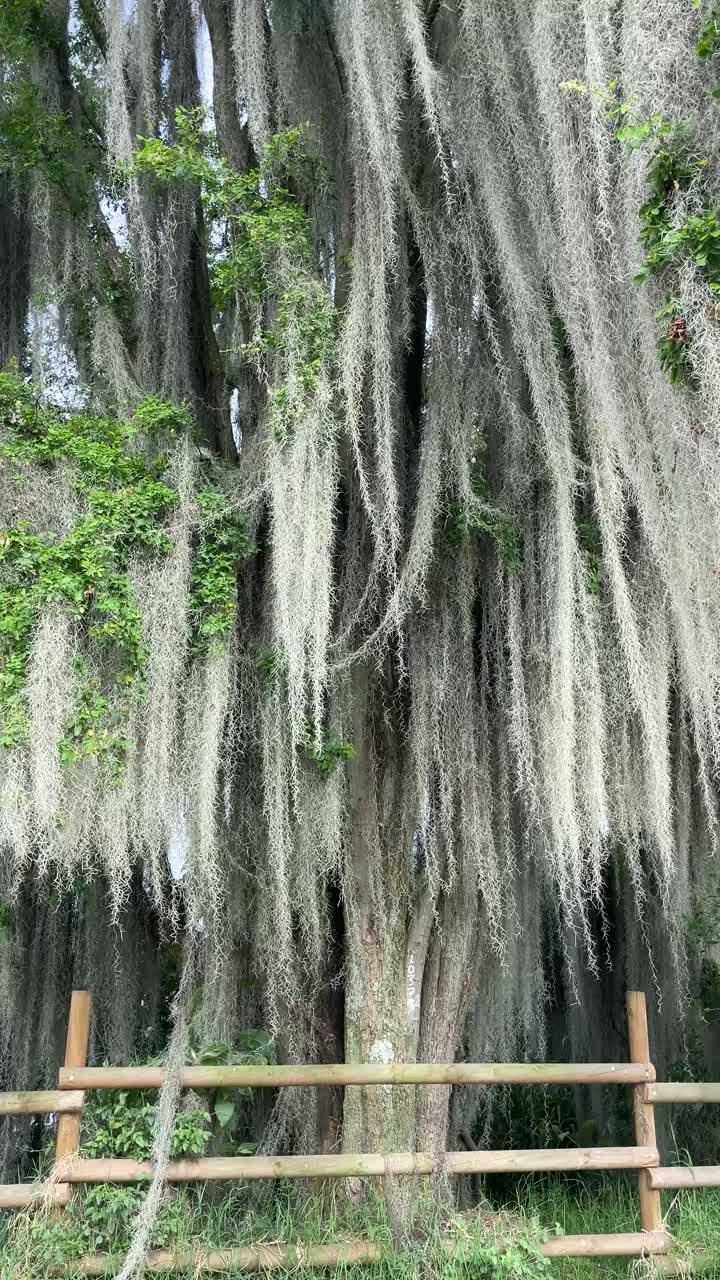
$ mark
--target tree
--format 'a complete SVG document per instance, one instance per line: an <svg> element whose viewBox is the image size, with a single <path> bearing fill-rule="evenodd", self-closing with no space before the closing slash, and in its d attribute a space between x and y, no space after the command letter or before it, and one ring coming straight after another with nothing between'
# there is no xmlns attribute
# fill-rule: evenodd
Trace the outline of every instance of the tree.
<svg viewBox="0 0 720 1280"><path fill-rule="evenodd" d="M180 929L199 940L207 1025L226 1034L262 1018L284 1056L358 1060L505 1058L522 1053L624 1053L609 1020L627 979L683 1007L692 975L683 929L703 888L716 839L719 681L718 340L712 204L716 197L711 53L695 55L703 18L682 0L666 0L662 23L642 5L369 0L176 0L168 5L14 0L1 16L5 61L0 122L2 355L19 363L2 381L4 523L1 648L3 897L9 901L0 981L62 917L66 975L83 973L100 909L137 937ZM341 1121L345 1147L442 1148L473 1121L484 1099L439 1089L348 1092ZM281 1097L270 1142L333 1142L339 1115ZM11 1015L16 1068L32 1040L41 996L22 988ZM133 974L124 1003L128 1041L137 1033L129 1003L158 983L140 946L120 961ZM27 384L27 374L47 381L45 401Z"/></svg>

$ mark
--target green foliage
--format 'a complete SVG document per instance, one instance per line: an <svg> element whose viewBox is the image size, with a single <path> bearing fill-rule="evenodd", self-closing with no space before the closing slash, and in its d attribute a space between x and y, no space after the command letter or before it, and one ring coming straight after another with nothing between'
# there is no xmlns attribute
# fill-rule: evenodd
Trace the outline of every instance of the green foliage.
<svg viewBox="0 0 720 1280"><path fill-rule="evenodd" d="M32 391L12 374L0 375L0 430L3 434L2 454L8 462L33 463L45 469L64 463L73 469L77 490L86 499L87 511L64 539L33 531L23 522L0 534L0 746L15 747L27 730L26 686L31 645L39 611L58 604L102 646L112 646L122 660L117 679L121 694L119 712L127 712L132 699L141 695L145 657L140 616L126 571L132 555L166 553L171 546L162 522L175 503L177 494L158 477L159 465L129 449L138 427L90 417L71 417L64 421L38 403ZM86 663L76 673L81 677L76 715L66 729L61 746L61 757L66 764L91 755L110 765L114 778L122 771L128 743L116 729L116 718Z"/></svg>
<svg viewBox="0 0 720 1280"><path fill-rule="evenodd" d="M351 760L354 755L354 747L352 743L339 739L332 733L321 732L320 741L317 740L316 726L312 720L308 720L306 727L306 740L302 748L304 758L317 769L319 773L324 780L330 777L334 772L339 763Z"/></svg>
<svg viewBox="0 0 720 1280"><path fill-rule="evenodd" d="M665 321L668 325L657 342L661 368L666 372L672 384L694 380L694 371L690 354L689 331L679 303L675 299L668 297L662 307L656 311L656 317Z"/></svg>
<svg viewBox="0 0 720 1280"><path fill-rule="evenodd" d="M0 746L14 747L27 735L27 678L32 641L40 611L52 605L61 607L101 649L110 650L120 659L113 691L103 690L87 659L77 660L77 705L60 744L61 760L68 765L92 756L108 767L114 781L121 777L130 744L122 729L132 703L144 696L143 676L146 660L141 619L127 571L133 558L162 556L172 549L165 523L177 501L177 493L163 480L169 456L158 445L185 435L191 426L187 406L151 398L139 405L130 423L84 415L64 417L40 403L36 393L12 373L0 375L0 459L22 479L23 468L31 465L48 471L49 484L53 467L66 466L85 509L74 528L63 538L33 530L22 522L0 533ZM191 604L196 652L216 652L225 640L234 620L237 564L253 552L240 518L220 491L209 488L198 495L202 532L192 571Z"/></svg>
<svg viewBox="0 0 720 1280"><path fill-rule="evenodd" d="M511 573L521 572L523 566L520 536L510 512L492 500L489 494L485 456L486 442L482 432L479 428L473 433L469 468L472 497L467 505L449 504L445 507L444 530L448 542L454 546L462 545L471 534L487 534L495 541L497 552Z"/></svg>
<svg viewBox="0 0 720 1280"><path fill-rule="evenodd" d="M57 1221L42 1215L30 1225L30 1241L35 1259L43 1265L40 1274L46 1274L45 1268L59 1267L86 1254L101 1252L121 1254L128 1248L134 1223L146 1195L140 1187L129 1185L100 1184L86 1189L81 1196L76 1198ZM157 1248L168 1247L185 1236L187 1212L185 1192L169 1196L162 1204L152 1232L152 1245Z"/></svg>
<svg viewBox="0 0 720 1280"><path fill-rule="evenodd" d="M54 182L63 181L77 149L77 140L66 115L61 112L51 112L43 104L37 87L28 81L23 81L15 87L11 99L4 102L0 111L0 173L13 173L17 175L32 170L39 170Z"/></svg>
<svg viewBox="0 0 720 1280"><path fill-rule="evenodd" d="M162 184L191 181L200 183L208 223L216 232L209 235L209 258L213 303L220 311L229 299L240 296L264 316L253 341L244 347L244 355L255 360L279 359L280 376L274 380L270 395L272 428L279 439L286 437L317 391L322 364L333 358L336 343L335 308L316 270L312 225L299 194L289 189L290 182L300 191L311 189L320 181L319 170L305 151L303 129L290 129L276 136L263 150L258 167L242 174L235 171L218 149L214 136L203 129L203 112L179 109L175 118L176 141L170 144L159 138L142 138L130 171L152 175Z"/></svg>
<svg viewBox="0 0 720 1280"><path fill-rule="evenodd" d="M0 10L0 47L3 51L4 58L9 63L13 60L29 61L36 47L52 47L58 39L58 29L46 0L4 0Z"/></svg>
<svg viewBox="0 0 720 1280"><path fill-rule="evenodd" d="M143 1203L145 1192L140 1186L101 1184L84 1189L57 1221L40 1216L30 1225L31 1243L46 1266L59 1266L86 1253L123 1251L128 1246L136 1216ZM126 1158L147 1162L152 1156L157 1118L157 1093L153 1091L120 1091L103 1092L92 1097L82 1117L91 1132L82 1147L82 1155L91 1158ZM171 1154L174 1159L199 1157L205 1153L211 1136L210 1114L203 1110L181 1111L176 1118L172 1137ZM184 1235L187 1215L186 1193L181 1192L164 1200L153 1231L154 1247L165 1247Z"/></svg>
<svg viewBox="0 0 720 1280"><path fill-rule="evenodd" d="M284 654L279 650L270 646L260 645L257 650L255 664L258 672L266 688L278 688L284 686L287 674L287 660Z"/></svg>
<svg viewBox="0 0 720 1280"><path fill-rule="evenodd" d="M646 169L650 194L640 209L641 239L646 248L651 252L659 248L672 228L671 204L678 192L687 190L691 182L705 167L705 161L691 155L686 128L665 120L660 112L648 120L627 125L615 134L631 153L651 142L655 144ZM643 266L638 281L648 278L653 269L649 266L647 272Z"/></svg>
<svg viewBox="0 0 720 1280"><path fill-rule="evenodd" d="M577 529L579 542L586 555L588 570L588 589L590 593L596 595L600 590L602 563L602 542L599 528L594 521L587 520L579 523Z"/></svg>
<svg viewBox="0 0 720 1280"><path fill-rule="evenodd" d="M632 153L648 143L655 144L647 166L650 195L640 208L641 241L645 249L645 258L635 279L640 285L664 277L690 259L702 275L711 293L720 292L720 224L717 211L708 209L689 215L680 223L673 216L673 203L679 193L687 191L699 181L708 164L707 159L693 154L686 126L670 123L659 112L646 120L629 124L617 131L617 137ZM658 319L669 322L657 342L661 367L674 385L681 383L692 386L694 379L689 330L679 305L668 295L663 306L656 313Z"/></svg>
<svg viewBox="0 0 720 1280"><path fill-rule="evenodd" d="M445 521L445 531L448 541L453 545L461 545L471 533L482 533L490 535L495 541L498 554L512 574L522 571L523 563L519 533L510 513L489 503L479 501L468 510L457 505L449 507Z"/></svg>
<svg viewBox="0 0 720 1280"><path fill-rule="evenodd" d="M192 424L189 407L186 403L178 404L172 401L149 397L135 408L132 426L139 432L145 433L149 440L155 442L161 434L171 438L177 438L190 431Z"/></svg>
<svg viewBox="0 0 720 1280"><path fill-rule="evenodd" d="M142 1204L143 1194L135 1187L100 1185L85 1192L81 1201L73 1202L61 1218L53 1220L44 1216L35 1218L30 1225L30 1243L35 1255L42 1258L45 1267L61 1267L69 1261L92 1251L116 1249L125 1242L129 1226Z"/></svg>
<svg viewBox="0 0 720 1280"><path fill-rule="evenodd" d="M674 136L677 127L665 119L662 113L658 112L646 120L628 124L619 129L616 133L617 140L626 145L629 151L633 152L637 150L650 140L656 141L660 139ZM616 109L626 115L630 108L629 102Z"/></svg>
<svg viewBox="0 0 720 1280"><path fill-rule="evenodd" d="M118 781L122 775L130 745L122 729L126 706L117 707L99 691L97 679L92 677L88 664L81 658L76 658L76 669L83 677L76 703L75 713L66 726L59 748L62 763L68 765L77 764L82 758L95 757L101 764L109 766L113 778ZM133 683L133 677L127 674L124 681Z"/></svg>
<svg viewBox="0 0 720 1280"><path fill-rule="evenodd" d="M199 493L197 499L202 528L201 539L195 555L191 579L190 603L195 652L215 654L224 651L226 639L234 623L237 606L237 568L240 561L255 554L256 549L247 537L244 523L226 496L217 489L208 488Z"/></svg>
<svg viewBox="0 0 720 1280"><path fill-rule="evenodd" d="M120 1157L146 1161L151 1158L154 1144L157 1115L157 1091L119 1090L103 1092L88 1105L85 1119L90 1129L90 1136L83 1145L83 1153L91 1158ZM206 1151L211 1136L209 1112L196 1109L177 1113L173 1132L171 1154L173 1158L200 1156Z"/></svg>
<svg viewBox="0 0 720 1280"><path fill-rule="evenodd" d="M389 1251L379 1263L339 1269L350 1280L412 1280L433 1275L447 1280L512 1280L513 1274L497 1256L473 1263L475 1238L482 1248L493 1242L498 1222L507 1224L506 1239L493 1244L498 1254L515 1247L514 1238L527 1236L531 1261L520 1256L521 1264L533 1266L532 1253L547 1235L537 1223L557 1223L550 1233L581 1235L640 1230L638 1192L631 1179L612 1178L583 1181L534 1174L510 1187L504 1179L503 1210L495 1202L488 1217L481 1208L458 1215L447 1224L450 1237L460 1234L465 1239L459 1259L443 1252L438 1232L427 1244L425 1236L406 1252L392 1251L386 1209L379 1194L369 1187L358 1206L339 1196L331 1201L289 1185L278 1188L277 1194L253 1210L240 1189L207 1198L184 1190L163 1205L153 1244L184 1248L194 1241L199 1253L269 1241L297 1247L290 1266L297 1280L310 1280L321 1275L303 1264L303 1251L311 1245L342 1243L355 1238L375 1240ZM667 1226L673 1237L673 1256L688 1260L699 1255L702 1274L720 1274L720 1196L711 1188L674 1197L666 1206ZM51 1267L87 1252L105 1251L106 1245L77 1241L71 1253L48 1245L56 1231L61 1237L69 1214L75 1216L84 1202L79 1198L55 1223L36 1215L33 1227L40 1244L27 1261L13 1252L12 1233L3 1249L2 1230L13 1227L10 1214L0 1224L0 1271L14 1280L38 1280ZM557 1261L529 1275L563 1276L564 1280L628 1280L628 1259L591 1257ZM119 1231L109 1252L114 1253L115 1275L121 1266L126 1243ZM426 1219L432 1220L431 1206Z"/></svg>
<svg viewBox="0 0 720 1280"><path fill-rule="evenodd" d="M635 279L640 285L663 276L690 260L705 280L710 293L720 293L720 216L717 210L707 207L689 215L680 223L673 216L673 203L678 193L688 191L693 184L699 187L698 196L702 195L700 180L709 163L707 158L693 154L690 144L688 126L667 121L660 112L647 119L630 123L617 131L616 137L631 153L651 142L654 146L647 167L650 196L640 209L641 239L647 254ZM678 303L668 294L662 307L656 312L657 318L669 323L657 342L661 367L674 385L684 383L691 387L695 381L689 330ZM720 10L713 4L698 35L697 56L704 61L712 61L720 52ZM715 88L713 96L720 99L720 88ZM694 0L699 9L703 0Z"/></svg>
<svg viewBox="0 0 720 1280"><path fill-rule="evenodd" d="M712 5L709 13L704 22L700 32L696 49L698 58L703 61L709 61L720 55L720 11L716 5ZM720 97L720 89L713 90L713 97Z"/></svg>
<svg viewBox="0 0 720 1280"><path fill-rule="evenodd" d="M552 1270L552 1261L541 1253L541 1246L551 1233L541 1231L538 1219L533 1218L508 1240L496 1243L474 1239L467 1245L460 1245L451 1256L442 1258L442 1274L445 1280L457 1280L470 1274L483 1280L498 1280L501 1276L509 1280L530 1280L534 1277L546 1275ZM553 1234L561 1234L559 1227Z"/></svg>
<svg viewBox="0 0 720 1280"><path fill-rule="evenodd" d="M689 216L686 222L677 227L662 227L654 222L650 233L652 247L636 279L638 283L643 283L672 266L676 266L689 257L705 277L711 292L720 292L720 222L716 210L706 210L699 214Z"/></svg>
<svg viewBox="0 0 720 1280"><path fill-rule="evenodd" d="M213 1042L196 1051L191 1051L191 1064L196 1065L263 1065L270 1062L272 1054L272 1044L266 1034L260 1031L243 1033L238 1048L234 1050L225 1042ZM223 1087L208 1092L210 1109L224 1135L229 1137L235 1128L239 1119L239 1098L244 1094L250 1094L250 1090L233 1089ZM235 1154L253 1154L257 1145L252 1142L242 1142L233 1147Z"/></svg>
<svg viewBox="0 0 720 1280"><path fill-rule="evenodd" d="M87 209L89 195L95 195L93 183L103 168L91 104L97 96L95 84L84 85L86 110L72 121L66 112L57 110L53 101L48 102L36 81L44 60L66 44L66 24L61 9L43 0L5 0L0 7L0 47L3 57L3 74L0 78L0 174L19 176L31 170L39 173L63 196L63 204L77 213ZM69 45L79 48L76 36Z"/></svg>
<svg viewBox="0 0 720 1280"><path fill-rule="evenodd" d="M271 1037L262 1029L253 1029L240 1033L236 1046L221 1041L205 1042L201 1032L202 988L194 994L191 1004L189 1039L188 1065L218 1066L225 1065L268 1065L273 1059L273 1043ZM217 1123L225 1140L234 1139L230 1149L233 1154L252 1154L256 1148L256 1143L238 1140L238 1131L241 1118L240 1103L251 1096L253 1090L245 1089L218 1088L200 1091L208 1100L208 1109Z"/></svg>

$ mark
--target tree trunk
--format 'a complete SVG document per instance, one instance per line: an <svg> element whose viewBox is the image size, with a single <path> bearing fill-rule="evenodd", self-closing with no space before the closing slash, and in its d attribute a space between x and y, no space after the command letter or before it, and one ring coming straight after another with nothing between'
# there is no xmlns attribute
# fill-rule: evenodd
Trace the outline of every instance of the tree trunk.
<svg viewBox="0 0 720 1280"><path fill-rule="evenodd" d="M353 817L347 883L350 887L345 904L346 989L345 994L345 1053L347 1061L414 1061L417 1038L414 1020L408 1016L405 969L407 938L407 925L402 882L403 851L395 818L398 807L396 766L375 733L369 671L364 664L358 666L353 678L353 737L355 753L350 772ZM414 1146L414 1097L410 1088L346 1089L343 1150L411 1150ZM384 724L382 734L390 732Z"/></svg>
<svg viewBox="0 0 720 1280"><path fill-rule="evenodd" d="M358 666L353 683L353 739L356 751L351 767L352 826L346 882L351 888L345 903L345 1057L348 1062L452 1061L461 1043L477 944L477 889L474 879L436 897L422 881L412 902L408 890L414 870L407 836L399 822L403 743L388 726L387 717L373 715L374 673ZM447 1150L450 1092L449 1086L346 1088L342 1134L344 1151ZM391 1221L410 1224L409 1205L418 1188L415 1182L404 1187L386 1180L386 1199Z"/></svg>
<svg viewBox="0 0 720 1280"><path fill-rule="evenodd" d="M412 854L399 822L402 746L383 714L373 717L373 675L361 664L353 676L353 740L357 749L351 767L352 828L346 884L350 887L345 900L345 1057L348 1062L411 1062L417 1059L419 1024L419 993L427 943L427 912L414 919L408 909L407 864ZM410 1085L346 1088L343 1118L343 1151L411 1151L416 1147L416 1089ZM395 1238L406 1236L412 1225L411 1204L417 1190L414 1179L384 1179L385 1201ZM349 1183L350 1196L360 1196L360 1182Z"/></svg>
<svg viewBox="0 0 720 1280"><path fill-rule="evenodd" d="M471 991L478 941L478 920L474 905L477 900L477 887L473 883L460 885L451 895L444 894L440 911L441 927L432 931L422 989L421 1028L418 1057L423 1061L452 1061L460 1047ZM447 1086L426 1086L418 1089L417 1112L417 1135L418 1149L441 1152L447 1149L451 1088Z"/></svg>

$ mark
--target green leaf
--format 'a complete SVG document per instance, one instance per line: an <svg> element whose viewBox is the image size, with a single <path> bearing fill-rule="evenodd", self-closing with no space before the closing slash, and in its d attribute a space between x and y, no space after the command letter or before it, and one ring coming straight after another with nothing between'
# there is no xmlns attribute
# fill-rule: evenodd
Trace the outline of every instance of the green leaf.
<svg viewBox="0 0 720 1280"><path fill-rule="evenodd" d="M214 1042L207 1045L199 1054L197 1058L198 1063L207 1065L216 1064L226 1064L230 1050L228 1044L221 1042Z"/></svg>
<svg viewBox="0 0 720 1280"><path fill-rule="evenodd" d="M222 1129L228 1128L234 1117L236 1112L236 1103L228 1099L226 1100L219 1100L214 1103L214 1113Z"/></svg>

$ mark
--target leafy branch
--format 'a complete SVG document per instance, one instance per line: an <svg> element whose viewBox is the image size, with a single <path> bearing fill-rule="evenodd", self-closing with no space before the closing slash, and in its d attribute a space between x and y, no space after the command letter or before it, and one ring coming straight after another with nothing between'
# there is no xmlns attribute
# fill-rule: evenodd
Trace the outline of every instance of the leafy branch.
<svg viewBox="0 0 720 1280"><path fill-rule="evenodd" d="M200 184L206 217L211 228L209 255L212 299L218 310L232 297L240 297L260 314L256 335L242 350L247 359L270 362L274 369L270 398L272 428L277 438L284 439L307 409L319 388L322 367L334 357L336 338L335 310L328 292L317 271L311 221L299 196L289 187L308 188L320 181L318 168L305 152L303 129L290 129L278 135L264 148L259 165L244 174L236 171L219 151L214 135L204 130L203 111L178 109L175 118L177 141L169 144L160 138L142 138L128 172L152 174L162 185L191 180Z"/></svg>

